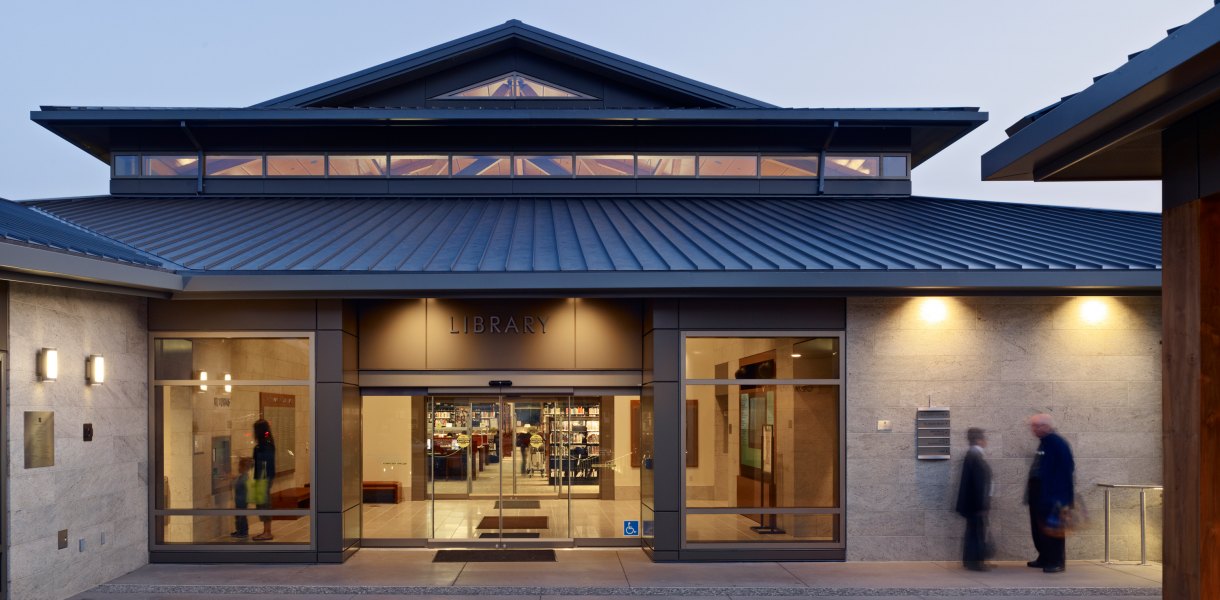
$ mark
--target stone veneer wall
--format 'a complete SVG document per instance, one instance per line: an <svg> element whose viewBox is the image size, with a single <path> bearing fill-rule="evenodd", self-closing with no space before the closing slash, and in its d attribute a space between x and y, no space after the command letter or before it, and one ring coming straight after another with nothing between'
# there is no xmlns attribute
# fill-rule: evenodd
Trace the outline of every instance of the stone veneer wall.
<svg viewBox="0 0 1220 600"><path fill-rule="evenodd" d="M849 298L847 306L847 547L849 560L960 560L963 521L953 510L968 426L984 427L989 433L989 457L996 485L991 522L1000 560L1029 560L1035 556L1022 494L1037 440L1028 431L1025 418L1040 411L1053 415L1060 433L1071 443L1077 463L1076 487L1091 513L1091 524L1068 538L1068 559L1100 559L1103 553L1102 494L1096 483L1158 483L1162 482L1160 316L1160 298L1099 298L1107 314L1097 323L1088 323L1081 314L1087 298L978 298L939 298L948 311L944 321L931 324L920 315L926 299L894 298ZM930 404L951 408L952 461L920 461L915 459L914 424L916 408ZM1138 493L1118 491L1113 500L1111 551L1114 559L1139 560ZM1161 547L1161 493L1149 492L1149 560L1159 560ZM878 419L892 420L892 433L877 433Z"/></svg>
<svg viewBox="0 0 1220 600"><path fill-rule="evenodd" d="M10 403L9 419L10 527L10 597L26 600L66 598L148 563L147 452L147 352L146 301L142 298L14 282L10 288ZM24 411L55 411L55 465L47 468L24 469ZM40 384L36 377L36 354L42 346L59 349L59 380ZM85 380L85 359L88 354L103 354L106 362L106 383L90 387ZM68 549L57 550L57 531L68 529ZM94 424L94 441L83 442L82 423Z"/></svg>

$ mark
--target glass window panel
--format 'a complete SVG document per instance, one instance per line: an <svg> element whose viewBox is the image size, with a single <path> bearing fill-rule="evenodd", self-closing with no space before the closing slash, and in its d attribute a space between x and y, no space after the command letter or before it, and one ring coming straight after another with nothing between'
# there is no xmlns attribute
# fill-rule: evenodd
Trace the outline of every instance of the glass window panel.
<svg viewBox="0 0 1220 600"><path fill-rule="evenodd" d="M793 542L820 542L833 543L839 541L839 514L788 514L766 515L726 514L686 514L686 537L688 542L706 543L711 542L768 542L772 543Z"/></svg>
<svg viewBox="0 0 1220 600"><path fill-rule="evenodd" d="M263 176L263 159L261 155L205 155L205 175L210 177L217 176Z"/></svg>
<svg viewBox="0 0 1220 600"><path fill-rule="evenodd" d="M816 177L818 173L818 156L814 155L807 156L762 156L761 161L761 177Z"/></svg>
<svg viewBox="0 0 1220 600"><path fill-rule="evenodd" d="M113 158L113 172L115 177L131 177L139 175L139 157L135 155L115 155Z"/></svg>
<svg viewBox="0 0 1220 600"><path fill-rule="evenodd" d="M449 158L445 155L392 155L390 163L390 176L416 177L449 176Z"/></svg>
<svg viewBox="0 0 1220 600"><path fill-rule="evenodd" d="M515 96L520 97L573 98L578 98L581 96L559 88L551 84L533 78L522 76L517 76L516 81Z"/></svg>
<svg viewBox="0 0 1220 600"><path fill-rule="evenodd" d="M329 176L356 177L384 177L386 173L386 157L382 155L330 155L328 162Z"/></svg>
<svg viewBox="0 0 1220 600"><path fill-rule="evenodd" d="M589 155L576 157L576 177L618 177L622 176L629 177L634 175L634 159L632 155Z"/></svg>
<svg viewBox="0 0 1220 600"><path fill-rule="evenodd" d="M879 173L879 157L875 156L827 156L826 177L877 177Z"/></svg>
<svg viewBox="0 0 1220 600"><path fill-rule="evenodd" d="M882 176L887 177L908 177L907 157L903 156L886 156L882 158Z"/></svg>
<svg viewBox="0 0 1220 600"><path fill-rule="evenodd" d="M516 173L521 176L556 177L571 177L573 172L573 157L569 155L519 155L515 157Z"/></svg>
<svg viewBox="0 0 1220 600"><path fill-rule="evenodd" d="M768 338L688 337L686 341L685 378L691 379L839 379L839 340L835 337L801 338Z"/></svg>
<svg viewBox="0 0 1220 600"><path fill-rule="evenodd" d="M267 176L293 176L297 177L320 176L324 175L324 167L325 161L323 155L278 155L274 156L267 156L266 163Z"/></svg>
<svg viewBox="0 0 1220 600"><path fill-rule="evenodd" d="M209 381L223 381L225 373L231 375L232 380L258 381L263 380L310 380L309 340L305 338L159 338L154 341L154 379L159 380L198 380L205 371Z"/></svg>
<svg viewBox="0 0 1220 600"><path fill-rule="evenodd" d="M506 98L514 96L514 82L511 76L506 76L501 78L447 95L451 97L466 98Z"/></svg>
<svg viewBox="0 0 1220 600"><path fill-rule="evenodd" d="M143 156L142 171L144 176L155 177L193 177L198 176L198 157L194 155L157 155L153 156Z"/></svg>
<svg viewBox="0 0 1220 600"><path fill-rule="evenodd" d="M308 545L311 541L310 517L306 515L286 515L264 516L256 514L247 516L231 515L161 515L156 517L156 544L205 544L288 545ZM262 533L264 521L271 523L272 540L253 540L254 536ZM248 532L246 537L233 536L244 526Z"/></svg>
<svg viewBox="0 0 1220 600"><path fill-rule="evenodd" d="M637 161L637 175L643 177L661 177L674 176L693 177L695 173L695 156L649 155L639 155Z"/></svg>
<svg viewBox="0 0 1220 600"><path fill-rule="evenodd" d="M157 462L162 478L162 495L157 500L157 508L180 509L308 509L310 501L311 465L311 399L309 386L230 386L210 385L154 386L162 441L157 449ZM270 475L269 505L255 505L249 495L251 481L263 479ZM266 421L271 432L269 445L261 447L257 444L256 422ZM230 533L229 529L216 534Z"/></svg>
<svg viewBox="0 0 1220 600"><path fill-rule="evenodd" d="M505 177L510 176L512 164L508 156L504 155L455 155L452 159L452 167L454 176L472 176Z"/></svg>
<svg viewBox="0 0 1220 600"><path fill-rule="evenodd" d="M736 156L711 155L711 156L699 156L699 175L705 177L754 177L757 173L757 157L752 155Z"/></svg>
<svg viewBox="0 0 1220 600"><path fill-rule="evenodd" d="M840 388L836 385L769 385L691 385L686 387L686 504L693 508L730 508L753 507L790 508L838 508L840 503ZM698 461L688 460L691 454L697 454Z"/></svg>

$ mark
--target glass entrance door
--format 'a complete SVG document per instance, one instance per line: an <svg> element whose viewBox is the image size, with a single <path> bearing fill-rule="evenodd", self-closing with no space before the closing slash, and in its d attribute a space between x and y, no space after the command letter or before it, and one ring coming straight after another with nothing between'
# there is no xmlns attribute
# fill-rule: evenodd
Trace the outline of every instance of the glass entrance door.
<svg viewBox="0 0 1220 600"><path fill-rule="evenodd" d="M514 540L570 539L572 482L580 483L594 468L589 449L589 425L573 413L570 396L547 397L487 396L429 396L426 449L432 506L433 541L439 543L481 540L498 545Z"/></svg>

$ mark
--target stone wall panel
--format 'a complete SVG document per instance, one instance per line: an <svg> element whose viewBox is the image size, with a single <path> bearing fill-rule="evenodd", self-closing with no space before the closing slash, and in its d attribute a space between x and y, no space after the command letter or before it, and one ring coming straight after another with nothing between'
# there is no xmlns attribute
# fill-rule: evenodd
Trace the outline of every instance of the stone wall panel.
<svg viewBox="0 0 1220 600"><path fill-rule="evenodd" d="M10 287L10 407L9 411L10 461L10 594L12 598L57 600L72 596L148 563L147 450L148 406L146 301L141 298L13 282ZM55 466L32 469L24 468L24 411L49 409L55 413ZM58 349L60 377L54 382L37 382L36 353L45 346ZM106 383L91 387L85 381L85 359L90 353L106 356ZM68 529L69 548L57 549L57 531ZM84 443L82 432L85 422L94 425L94 440ZM85 549L81 552L78 540L85 539Z"/></svg>
<svg viewBox="0 0 1220 600"><path fill-rule="evenodd" d="M1093 520L1068 540L1069 559L1096 559L1102 556L1102 494L1096 483L1160 483L1161 477L1160 299L1156 298L971 297L937 299L947 307L945 319L934 324L925 318L922 298L859 298L847 300L847 543L849 560L960 560L963 521L953 510L968 426L988 429L989 457L996 483L991 524L1001 560L1027 560L1033 557L1027 508L1023 502L1025 483L1037 440L1027 431L1026 418L1042 411L1050 414L1078 457L1077 490ZM913 430L916 407L946 406L952 410L952 461L916 461ZM1115 492L1112 517L1111 552L1115 559L1138 560L1138 492ZM1160 495L1149 493L1148 527L1150 560L1160 558ZM1084 307L1089 301L1103 304L1103 319L1091 321ZM893 432L876 432L877 419L891 420Z"/></svg>

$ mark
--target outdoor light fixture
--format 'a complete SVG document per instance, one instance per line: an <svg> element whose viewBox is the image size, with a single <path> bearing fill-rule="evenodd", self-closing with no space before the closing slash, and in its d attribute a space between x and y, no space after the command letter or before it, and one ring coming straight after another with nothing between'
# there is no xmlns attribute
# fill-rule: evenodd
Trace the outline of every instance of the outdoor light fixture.
<svg viewBox="0 0 1220 600"><path fill-rule="evenodd" d="M43 382L56 381L58 377L58 351L54 348L43 348L38 352L37 371L38 380Z"/></svg>
<svg viewBox="0 0 1220 600"><path fill-rule="evenodd" d="M199 380L202 382L207 381L208 375L206 371L200 371L199 376ZM199 384L199 391L207 391L207 384Z"/></svg>
<svg viewBox="0 0 1220 600"><path fill-rule="evenodd" d="M791 353L791 358L801 358L802 356L802 354L798 353Z"/></svg>
<svg viewBox="0 0 1220 600"><path fill-rule="evenodd" d="M948 308L944 300L936 298L925 299L920 308L920 315L925 322L932 323L938 323L943 321L947 318Z"/></svg>
<svg viewBox="0 0 1220 600"><path fill-rule="evenodd" d="M96 354L89 355L86 361L86 380L89 385L102 385L105 381L105 358L101 355Z"/></svg>
<svg viewBox="0 0 1220 600"><path fill-rule="evenodd" d="M1103 301L1096 299L1092 299L1083 303L1081 307L1081 315L1085 322L1092 324L1098 324L1106 318L1109 309Z"/></svg>
<svg viewBox="0 0 1220 600"><path fill-rule="evenodd" d="M227 383L224 386L224 393L231 393L233 387ZM224 380L227 382L233 380L230 373L224 373Z"/></svg>

